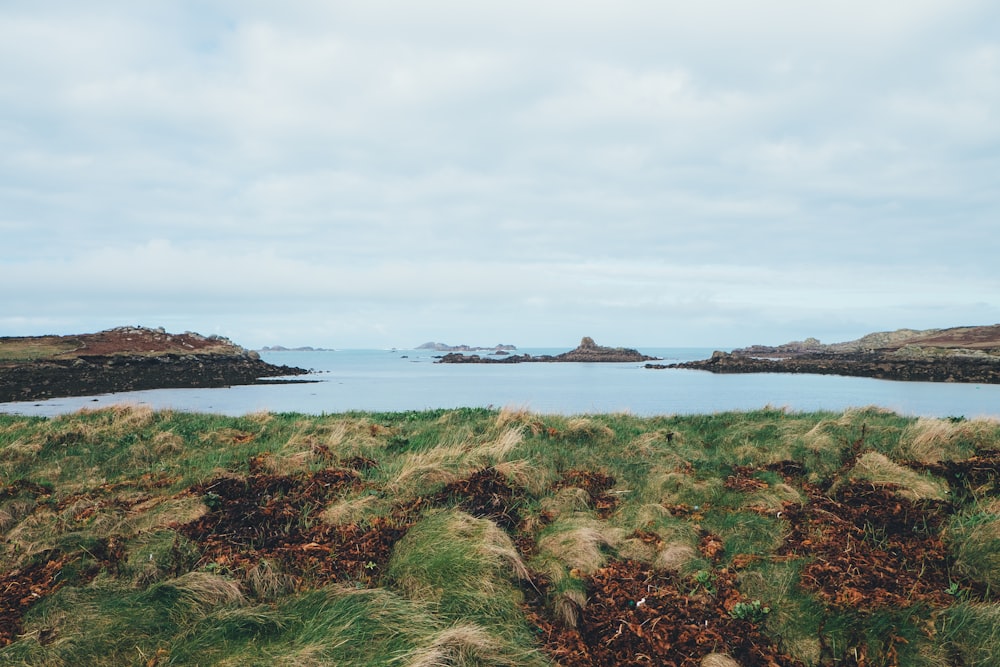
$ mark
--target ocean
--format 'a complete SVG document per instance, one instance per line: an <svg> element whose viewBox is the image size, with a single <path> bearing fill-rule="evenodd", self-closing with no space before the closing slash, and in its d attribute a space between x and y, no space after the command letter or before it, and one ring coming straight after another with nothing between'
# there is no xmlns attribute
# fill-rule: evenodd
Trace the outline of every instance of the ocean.
<svg viewBox="0 0 1000 667"><path fill-rule="evenodd" d="M442 353L426 350L263 351L262 358L268 362L312 369L308 383L255 385L213 389L166 389L0 404L0 412L40 416L52 416L123 403L163 409L224 414L235 416L263 411L326 414L360 411L390 412L461 407L519 408L541 413L570 415L615 412L626 412L642 416L705 413L773 407L797 412L819 410L840 411L854 407L878 406L906 415L936 417L1000 417L1000 385L906 382L832 376L784 374L716 375L702 371L645 369L643 363L532 363L493 365L434 363ZM663 358L667 363L708 358L713 350L708 348L640 348L643 353ZM517 354L559 354L566 349L517 349Z"/></svg>

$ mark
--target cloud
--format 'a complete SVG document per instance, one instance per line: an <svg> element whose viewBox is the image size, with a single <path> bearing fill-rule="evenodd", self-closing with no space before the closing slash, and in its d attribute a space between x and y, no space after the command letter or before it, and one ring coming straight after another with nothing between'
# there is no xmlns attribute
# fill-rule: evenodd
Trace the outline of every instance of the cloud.
<svg viewBox="0 0 1000 667"><path fill-rule="evenodd" d="M5 3L0 21L0 281L27 286L3 298L3 327L27 334L64 320L70 326L160 316L250 335L331 331L359 346L441 329L482 333L502 329L523 342L514 322L551 343L579 337L583 322L621 340L637 330L678 344L741 339L753 331L786 340L801 325L871 328L997 315L996 236L1000 43L988 28L1000 17L991 2L842 3L818 6L779 0L752 3L607 2L479 3L296 2L284 5L219 0L192 7L183 3Z"/></svg>

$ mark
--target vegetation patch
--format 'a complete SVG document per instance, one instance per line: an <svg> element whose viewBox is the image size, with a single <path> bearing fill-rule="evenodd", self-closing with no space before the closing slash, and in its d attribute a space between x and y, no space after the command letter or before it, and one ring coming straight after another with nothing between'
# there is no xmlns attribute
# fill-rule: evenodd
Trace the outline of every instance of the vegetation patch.
<svg viewBox="0 0 1000 667"><path fill-rule="evenodd" d="M997 628L1000 578L1000 424L912 420L877 409L798 414L782 410L641 418L622 414L567 417L478 409L310 416L260 413L236 418L119 407L50 419L0 418L0 664L47 665L613 665L990 665L1000 650Z"/></svg>

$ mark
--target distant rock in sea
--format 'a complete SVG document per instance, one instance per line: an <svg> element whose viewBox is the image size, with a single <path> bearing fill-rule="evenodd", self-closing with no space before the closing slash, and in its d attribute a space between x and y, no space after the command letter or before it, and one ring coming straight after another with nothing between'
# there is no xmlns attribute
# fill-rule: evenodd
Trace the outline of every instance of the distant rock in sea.
<svg viewBox="0 0 1000 667"><path fill-rule="evenodd" d="M614 348L597 345L591 337L584 337L578 347L568 352L557 355L545 355L533 356L529 354L507 356L499 359L493 358L484 358L474 354L469 355L453 352L441 357L439 363L490 363L494 364L533 363L581 362L592 363L618 363L652 361L658 360L658 358L645 355L634 349L618 347Z"/></svg>
<svg viewBox="0 0 1000 667"><path fill-rule="evenodd" d="M423 344L414 349L421 350L429 350L445 352L460 352L483 351L512 351L517 349L516 345L504 344L498 344L492 347L461 345L450 345L432 341Z"/></svg>

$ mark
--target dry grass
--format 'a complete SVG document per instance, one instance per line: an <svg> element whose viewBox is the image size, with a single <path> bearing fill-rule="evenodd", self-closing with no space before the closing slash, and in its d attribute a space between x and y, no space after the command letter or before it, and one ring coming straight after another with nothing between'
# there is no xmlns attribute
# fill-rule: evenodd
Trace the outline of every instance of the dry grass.
<svg viewBox="0 0 1000 667"><path fill-rule="evenodd" d="M682 572L688 565L699 557L697 550L692 545L681 543L668 543L656 554L653 560L653 564L655 568L671 572Z"/></svg>
<svg viewBox="0 0 1000 667"><path fill-rule="evenodd" d="M182 438L171 431L162 431L155 434L150 441L155 456L162 459L163 458L180 454L184 449L184 442Z"/></svg>
<svg viewBox="0 0 1000 667"><path fill-rule="evenodd" d="M655 545L638 538L626 538L618 546L617 551L618 557L647 563L651 563L657 554L657 550Z"/></svg>
<svg viewBox="0 0 1000 667"><path fill-rule="evenodd" d="M749 494L743 506L748 507L761 508L771 511L780 511L784 503L802 504L806 501L801 493L791 486L785 483L777 483Z"/></svg>
<svg viewBox="0 0 1000 667"><path fill-rule="evenodd" d="M897 456L925 463L936 463L941 461L962 459L970 456L973 444L988 439L994 439L998 426L995 421L982 419L967 421L956 421L928 418L921 418L906 428L901 437Z"/></svg>
<svg viewBox="0 0 1000 667"><path fill-rule="evenodd" d="M671 470L667 471L654 469L649 476L647 484L648 489L643 495L668 505L679 504L689 504L693 505L704 504L719 495L723 490L723 480L716 478L699 480L693 475L677 470Z"/></svg>
<svg viewBox="0 0 1000 667"><path fill-rule="evenodd" d="M295 578L281 572L266 560L261 560L254 567L247 571L244 577L244 583L249 592L258 599L265 600L274 600L294 592L296 585Z"/></svg>
<svg viewBox="0 0 1000 667"><path fill-rule="evenodd" d="M496 564L498 569L509 573L514 578L518 580L531 580L530 572L522 559L509 535L502 529L491 521L483 519L475 519L469 515L460 514L461 520L466 521L471 520L482 526L481 542L478 550L488 560Z"/></svg>
<svg viewBox="0 0 1000 667"><path fill-rule="evenodd" d="M538 425L538 416L526 408L519 407L506 406L499 411L495 421L495 428L500 429L515 427L529 427L532 431L533 435L537 435L540 431Z"/></svg>
<svg viewBox="0 0 1000 667"><path fill-rule="evenodd" d="M524 440L524 428L519 426L504 429L496 439L478 446L472 451L472 456L481 457L486 461L490 463L495 463L504 459L507 455L518 447Z"/></svg>
<svg viewBox="0 0 1000 667"><path fill-rule="evenodd" d="M161 585L175 590L192 605L205 610L225 605L241 605L246 603L246 598L239 584L234 580L215 574L203 571L191 571Z"/></svg>
<svg viewBox="0 0 1000 667"><path fill-rule="evenodd" d="M550 468L537 465L525 459L518 460L497 462L493 465L494 469L508 481L511 485L525 490L530 494L538 496L542 495L553 481Z"/></svg>
<svg viewBox="0 0 1000 667"><path fill-rule="evenodd" d="M899 487L897 494L911 500L929 499L944 500L948 498L948 487L943 481L920 473L892 461L884 455L876 452L867 452L858 459L854 468L848 473L848 478L865 480L877 484L893 484Z"/></svg>
<svg viewBox="0 0 1000 667"><path fill-rule="evenodd" d="M581 613L585 609L587 602L586 593L582 590L571 588L556 593L552 601L553 613L557 621L566 627L572 628L576 628L579 622Z"/></svg>
<svg viewBox="0 0 1000 667"><path fill-rule="evenodd" d="M201 498L188 495L181 496L152 499L142 506L136 506L134 515L129 518L133 529L137 533L162 529L177 524L183 524L195 521L201 518L209 510Z"/></svg>
<svg viewBox="0 0 1000 667"><path fill-rule="evenodd" d="M805 433L801 437L806 450L816 455L839 447L832 435L828 432L830 428L842 427L841 420L821 420Z"/></svg>
<svg viewBox="0 0 1000 667"><path fill-rule="evenodd" d="M439 446L426 451L407 454L398 465L396 476L388 485L392 495L405 498L458 480L465 474L472 472L475 468L466 462L469 450L465 444Z"/></svg>
<svg viewBox="0 0 1000 667"><path fill-rule="evenodd" d="M584 575L591 574L603 565L607 558L606 549L615 547L622 541L624 530L610 526L605 522L582 517L556 522L538 541L538 549L540 554L564 565L572 571L576 571Z"/></svg>
<svg viewBox="0 0 1000 667"><path fill-rule="evenodd" d="M590 496L586 490L578 487L564 487L551 496L543 498L540 504L541 510L554 518L558 518L590 510Z"/></svg>
<svg viewBox="0 0 1000 667"><path fill-rule="evenodd" d="M685 463L683 459L676 451L684 445L683 434L672 432L665 429L656 429L658 430L643 433L627 442L622 449L622 455L629 457L637 457L643 459L651 459L655 456L662 464L681 465Z"/></svg>
<svg viewBox="0 0 1000 667"><path fill-rule="evenodd" d="M14 470L23 464L33 462L44 447L42 438L36 436L31 438L20 438L0 448L0 472L6 477L10 476Z"/></svg>
<svg viewBox="0 0 1000 667"><path fill-rule="evenodd" d="M321 512L320 517L324 523L335 526L339 526L360 523L375 516L384 515L389 509L388 503L384 499L366 493L361 495L343 497L334 502Z"/></svg>
<svg viewBox="0 0 1000 667"><path fill-rule="evenodd" d="M593 440L605 440L614 438L614 431L608 426L590 418L582 417L577 417L569 420L566 424L565 431L565 436L573 438L585 438Z"/></svg>
<svg viewBox="0 0 1000 667"><path fill-rule="evenodd" d="M460 624L442 631L435 636L429 646L419 649L408 656L404 663L408 667L452 667L462 665L510 665L515 664L501 654L501 644L482 627L470 624Z"/></svg>

